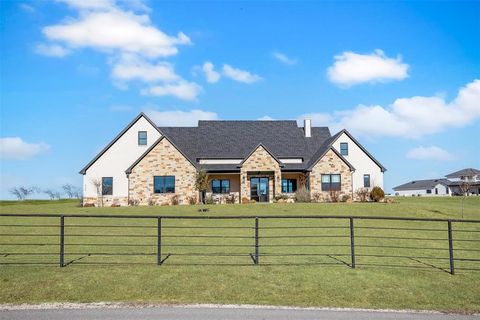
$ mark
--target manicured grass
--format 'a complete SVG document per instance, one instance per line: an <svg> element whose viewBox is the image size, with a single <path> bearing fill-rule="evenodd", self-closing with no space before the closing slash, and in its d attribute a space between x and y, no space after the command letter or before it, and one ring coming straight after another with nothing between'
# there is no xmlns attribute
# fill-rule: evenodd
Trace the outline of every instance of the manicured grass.
<svg viewBox="0 0 480 320"><path fill-rule="evenodd" d="M448 244L446 240L446 226L444 222L428 223L388 221L356 221L357 269L349 269L350 257L348 221L332 220L260 220L261 226L260 233L260 266L253 266L248 254L253 252L253 220L231 221L164 220L163 258L169 253L204 253L233 252L239 256L170 256L162 266L156 266L156 220L106 219L100 223L119 226L111 228L96 228L91 225L99 224L99 218L66 218L66 261L78 260L64 268L58 268L58 218L10 218L2 217L0 224L51 224L51 227L0 227L0 234L26 233L56 235L52 237L27 237L1 236L0 243L32 243L40 240L50 245L39 247L0 245L0 252L56 253L51 256L12 256L0 257L0 262L22 262L34 261L55 264L51 266L33 265L0 265L0 303L27 303L61 301L91 302L98 301L154 302L161 303L234 303L312 306L429 309L462 312L480 312L480 271L461 270L461 268L480 268L479 262L457 261L458 272L455 276L448 275ZM431 218L460 218L461 198L398 198L394 204L284 204L224 205L210 206L207 215L310 215L397 216ZM48 213L160 215L206 215L197 212L198 206L107 208L79 208L76 201L48 201L0 202L0 213ZM480 225L454 224L454 238L460 240L480 240L480 233L460 231L480 231ZM465 199L464 219L480 219L480 197ZM455 249L479 250L480 242L457 241ZM225 247L169 247L169 244L220 244L239 246ZM480 259L478 251L455 251L456 258ZM240 238L211 239L174 237L192 235L219 235ZM91 253L146 253L146 256L132 256L84 255ZM107 244L147 244L147 247L134 247L94 246L100 242ZM376 245L413 246L421 249L381 248L369 248ZM371 257L372 255L420 256L420 259ZM226 229L186 228L211 226L213 224L235 228ZM114 234L132 234L152 237L108 237ZM383 237L443 239L439 240L387 239ZM407 230L402 228L425 228L436 229L431 231ZM102 236L75 237L74 234L93 234ZM325 254L330 256L302 256L293 254ZM325 247L301 247L302 244L317 244ZM373 228L394 227L399 230L369 229ZM275 238L280 235L291 236L285 239ZM95 265L109 261L113 265ZM340 237L315 238L319 235ZM280 244L295 246L275 247ZM130 264L116 265L119 261ZM299 235L312 238L295 238ZM88 245L74 246L81 242ZM284 229L293 226L299 229Z"/></svg>

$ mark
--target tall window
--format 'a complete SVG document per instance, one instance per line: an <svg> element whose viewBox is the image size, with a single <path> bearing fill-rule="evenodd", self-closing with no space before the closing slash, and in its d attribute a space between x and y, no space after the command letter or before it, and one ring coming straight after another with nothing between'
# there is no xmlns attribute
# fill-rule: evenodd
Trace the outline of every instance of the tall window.
<svg viewBox="0 0 480 320"><path fill-rule="evenodd" d="M138 145L147 145L147 132L145 131L138 131Z"/></svg>
<svg viewBox="0 0 480 320"><path fill-rule="evenodd" d="M212 180L212 192L215 194L226 193L230 193L230 180L226 179L220 180L222 179L214 179L216 180Z"/></svg>
<svg viewBox="0 0 480 320"><path fill-rule="evenodd" d="M341 155L346 156L348 156L348 143L340 143L340 151Z"/></svg>
<svg viewBox="0 0 480 320"><path fill-rule="evenodd" d="M282 193L292 193L297 191L297 180L295 179L282 179L281 190Z"/></svg>
<svg viewBox="0 0 480 320"><path fill-rule="evenodd" d="M339 174L323 174L325 175L321 175L321 179L322 191L331 191L335 190L337 191L341 190L341 175Z"/></svg>
<svg viewBox="0 0 480 320"><path fill-rule="evenodd" d="M102 195L112 195L113 193L113 178L111 177L102 177Z"/></svg>
<svg viewBox="0 0 480 320"><path fill-rule="evenodd" d="M175 193L175 176L154 176L154 193Z"/></svg>
<svg viewBox="0 0 480 320"><path fill-rule="evenodd" d="M364 174L363 178L364 182L364 186L365 188L369 188L371 186L370 183L370 174Z"/></svg>

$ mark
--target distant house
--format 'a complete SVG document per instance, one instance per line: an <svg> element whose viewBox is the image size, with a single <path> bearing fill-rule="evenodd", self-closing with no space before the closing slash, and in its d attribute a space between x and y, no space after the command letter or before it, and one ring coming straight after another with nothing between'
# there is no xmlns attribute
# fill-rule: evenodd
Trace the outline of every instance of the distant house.
<svg viewBox="0 0 480 320"><path fill-rule="evenodd" d="M353 197L358 188L382 187L385 169L346 129L332 135L327 127L312 127L310 119L305 119L303 127L299 127L295 121L199 121L197 127L159 127L142 112L92 160L79 172L84 176L83 195L85 204L95 203L99 200L106 205L115 204L121 205L134 204L144 205L174 203L187 204L197 200L199 194L195 187L196 173L204 169L208 175L207 197L237 202L244 201L271 202L278 196L292 197L298 189L304 188L313 196L319 195L320 200L328 201L333 193Z"/></svg>
<svg viewBox="0 0 480 320"><path fill-rule="evenodd" d="M416 180L394 187L395 195L400 196L440 196L463 195L464 191L461 187L468 184L469 188L467 195L480 195L480 170L471 168L467 168L444 176L448 179L443 178L422 180Z"/></svg>

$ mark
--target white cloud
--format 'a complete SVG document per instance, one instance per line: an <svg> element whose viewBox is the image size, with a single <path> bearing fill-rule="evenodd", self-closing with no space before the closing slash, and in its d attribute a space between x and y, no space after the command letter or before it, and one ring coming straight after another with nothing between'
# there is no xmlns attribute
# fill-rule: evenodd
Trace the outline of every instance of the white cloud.
<svg viewBox="0 0 480 320"><path fill-rule="evenodd" d="M80 10L92 10L111 9L115 8L115 1L107 0L57 0L57 2L61 2L66 4L72 8Z"/></svg>
<svg viewBox="0 0 480 320"><path fill-rule="evenodd" d="M351 110L344 111L334 114L336 127L344 128L366 136L396 136L414 138L443 131L449 128L465 126L480 118L480 80L477 79L460 88L456 98L449 102L441 97L425 97L419 96L408 98L402 98L395 100L389 107L383 107L378 105L370 106L361 105Z"/></svg>
<svg viewBox="0 0 480 320"><path fill-rule="evenodd" d="M181 77L175 73L172 63L164 62L151 63L134 55L123 55L121 59L116 63L114 65L112 71L112 78L118 81L140 80L149 83L158 81L169 82L179 81Z"/></svg>
<svg viewBox="0 0 480 320"><path fill-rule="evenodd" d="M60 45L54 44L38 44L35 48L35 52L42 55L54 57L63 57L67 55L71 52L69 49L65 48Z"/></svg>
<svg viewBox="0 0 480 320"><path fill-rule="evenodd" d="M268 121L275 120L275 119L267 115L264 116L259 118L256 120L264 121Z"/></svg>
<svg viewBox="0 0 480 320"><path fill-rule="evenodd" d="M262 79L261 77L255 74L248 72L248 71L235 68L227 64L223 64L223 72L224 76L236 81L246 83L252 83L258 81Z"/></svg>
<svg viewBox="0 0 480 320"><path fill-rule="evenodd" d="M24 160L28 159L45 152L49 150L49 145L42 142L38 143L29 143L25 142L22 138L18 137L6 137L4 138L0 138L0 158L10 160Z"/></svg>
<svg viewBox="0 0 480 320"><path fill-rule="evenodd" d="M202 67L202 71L204 72L207 82L211 83L215 83L218 82L221 76L218 72L214 70L214 66L213 63L207 61L207 62L204 63Z"/></svg>
<svg viewBox="0 0 480 320"><path fill-rule="evenodd" d="M218 120L218 113L194 109L189 111L172 110L168 111L146 110L146 114L159 126L181 126L188 127L197 126L199 120Z"/></svg>
<svg viewBox="0 0 480 320"><path fill-rule="evenodd" d="M174 55L178 52L177 45L183 45L191 43L190 39L183 33L179 32L177 36L169 36L154 26L152 24L148 15L139 15L132 12L123 11L117 8L112 8L105 11L90 11L81 15L76 19L69 19L60 24L49 26L43 28L43 33L49 40L61 42L71 48L91 48L97 50L110 52L113 51L118 51L137 54L152 58L162 56L162 57Z"/></svg>
<svg viewBox="0 0 480 320"><path fill-rule="evenodd" d="M26 12L31 13L35 12L35 8L34 7L30 5L25 3L20 3L22 4L19 4L20 9L21 9Z"/></svg>
<svg viewBox="0 0 480 320"><path fill-rule="evenodd" d="M417 160L421 160L444 161L449 161L455 159L454 155L443 149L439 147L435 146L426 147L420 146L409 150L406 155L407 158Z"/></svg>
<svg viewBox="0 0 480 320"><path fill-rule="evenodd" d="M278 61L284 63L282 64L291 65L296 65L297 63L297 59L294 59L290 58L286 55L280 52L275 51L275 52L272 53L272 56Z"/></svg>
<svg viewBox="0 0 480 320"><path fill-rule="evenodd" d="M142 95L161 96L173 96L180 99L185 100L196 100L197 96L201 93L202 89L203 88L194 82L180 81L176 83L152 86L141 91Z"/></svg>
<svg viewBox="0 0 480 320"><path fill-rule="evenodd" d="M409 64L402 63L402 59L399 55L397 58L388 58L383 51L378 49L370 54L360 54L348 51L334 57L336 62L327 70L327 75L330 81L338 85L347 86L368 82L384 82L392 80L401 80L408 77L408 72Z"/></svg>

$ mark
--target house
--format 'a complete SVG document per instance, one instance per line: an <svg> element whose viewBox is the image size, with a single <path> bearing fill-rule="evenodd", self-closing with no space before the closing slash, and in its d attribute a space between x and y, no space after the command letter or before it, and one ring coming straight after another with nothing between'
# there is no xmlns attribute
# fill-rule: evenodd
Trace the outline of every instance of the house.
<svg viewBox="0 0 480 320"><path fill-rule="evenodd" d="M460 195L464 194L464 190L467 186L467 195L471 194L476 195L480 195L480 170L470 168L466 168L444 176L448 179L443 178L437 179L419 180L411 181L393 188L396 196L441 196Z"/></svg>
<svg viewBox="0 0 480 320"><path fill-rule="evenodd" d="M142 112L129 124L95 157L79 172L83 175L84 204L127 205L132 204L168 204L174 199L181 204L197 201L199 194L195 187L196 174L201 169L208 173L209 185L206 196L214 196L222 202L228 197L238 203L242 201L271 202L280 195L292 197L299 188L306 188L311 195L320 201L329 201L332 197L353 196L356 190L362 188L383 187L383 175L386 170L348 131L343 130L332 136L327 127L312 127L309 119L305 119L303 128L298 126L296 121L199 121L197 127L158 127Z"/></svg>
<svg viewBox="0 0 480 320"><path fill-rule="evenodd" d="M446 179L430 179L426 180L415 180L401 185L393 188L395 195L400 196L441 196L450 195L450 190L449 185L450 181Z"/></svg>

